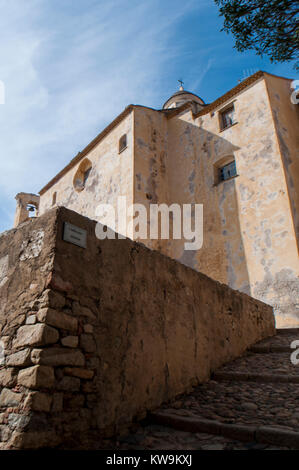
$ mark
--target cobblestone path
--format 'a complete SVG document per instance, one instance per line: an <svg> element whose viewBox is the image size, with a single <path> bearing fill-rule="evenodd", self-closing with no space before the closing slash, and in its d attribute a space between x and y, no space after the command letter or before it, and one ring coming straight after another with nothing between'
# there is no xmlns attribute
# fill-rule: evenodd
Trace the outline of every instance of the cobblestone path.
<svg viewBox="0 0 299 470"><path fill-rule="evenodd" d="M292 351L290 345L293 340L299 340L299 330L277 330L277 336L258 343L242 357L224 366L215 373L210 381L196 387L192 393L180 396L170 403L164 405L151 415L151 424L140 425L135 432L118 440L115 447L120 449L211 450L263 450L299 448L299 365L293 365L290 358Z"/></svg>

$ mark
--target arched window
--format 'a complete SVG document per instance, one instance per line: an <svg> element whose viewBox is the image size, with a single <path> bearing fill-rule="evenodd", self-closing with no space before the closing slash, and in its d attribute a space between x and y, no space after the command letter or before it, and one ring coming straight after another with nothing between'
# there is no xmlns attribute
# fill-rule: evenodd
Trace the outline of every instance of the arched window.
<svg viewBox="0 0 299 470"><path fill-rule="evenodd" d="M234 160L226 164L219 168L219 179L220 181L224 181L233 177L236 176L236 165Z"/></svg>
<svg viewBox="0 0 299 470"><path fill-rule="evenodd" d="M223 109L219 111L220 130L224 130L230 127L235 124L236 124L235 113L234 103L231 103L231 104L227 106Z"/></svg>
<svg viewBox="0 0 299 470"><path fill-rule="evenodd" d="M119 140L119 153L123 151L127 146L127 136L125 133Z"/></svg>
<svg viewBox="0 0 299 470"><path fill-rule="evenodd" d="M26 206L26 209L28 213L28 217L32 218L37 216L37 204L34 202L28 202Z"/></svg>
<svg viewBox="0 0 299 470"><path fill-rule="evenodd" d="M81 163L74 177L73 182L74 189L78 192L81 192L85 187L92 168L92 164L90 160L86 157Z"/></svg>

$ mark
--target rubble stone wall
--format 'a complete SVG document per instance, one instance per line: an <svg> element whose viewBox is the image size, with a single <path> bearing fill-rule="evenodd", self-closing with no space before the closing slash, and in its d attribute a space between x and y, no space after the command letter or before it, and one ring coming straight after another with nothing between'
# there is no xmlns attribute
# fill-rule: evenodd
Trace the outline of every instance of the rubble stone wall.
<svg viewBox="0 0 299 470"><path fill-rule="evenodd" d="M215 281L159 253L128 239L98 240L95 235L95 222L64 208L57 208L0 236L0 339L4 354L0 367L0 449L55 447L62 448L96 448L101 436L111 436L164 402L206 380L217 367L243 353L248 346L265 337L275 334L274 318L272 308L265 304ZM87 231L87 247L83 248L64 241L62 237L64 221Z"/></svg>

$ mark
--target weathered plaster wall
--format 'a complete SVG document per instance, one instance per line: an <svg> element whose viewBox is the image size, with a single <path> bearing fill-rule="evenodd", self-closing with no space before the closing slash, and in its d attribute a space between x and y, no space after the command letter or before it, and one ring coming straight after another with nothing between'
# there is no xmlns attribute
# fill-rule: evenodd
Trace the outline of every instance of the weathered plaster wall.
<svg viewBox="0 0 299 470"><path fill-rule="evenodd" d="M73 179L81 163L80 162L68 172L55 184L40 197L40 204L39 215L43 214L52 207L52 198L54 193L57 192L57 200L56 205L67 207L93 219L96 219L96 208L98 204L111 204L115 209L117 206L117 200L118 196L126 196L128 206L132 204L133 192L133 114L132 112L124 119L89 152L84 158L88 158L92 164L92 169L88 179L84 190L80 192L76 191L73 186ZM123 134L127 134L127 148L119 154L119 139Z"/></svg>
<svg viewBox="0 0 299 470"><path fill-rule="evenodd" d="M134 203L143 205L146 209L149 216L149 209L151 204L155 204L168 203L168 192L169 188L166 168L167 152L167 119L163 113L144 107L135 107L134 113ZM150 230L149 219L148 217L148 238L141 241L148 247L159 250L167 255L167 240L151 240L149 237ZM136 232L133 239L140 239Z"/></svg>
<svg viewBox="0 0 299 470"><path fill-rule="evenodd" d="M41 197L40 214L44 213L51 205L53 192L57 191L57 204L65 206L94 219L96 206L100 203L111 203L115 206L118 195L127 196L127 207L134 202L144 204L149 215L149 204L197 203L203 204L204 214L203 235L203 247L197 251L188 251L184 249L185 240L152 240L148 237L144 242L148 247L159 250L163 253L236 289L249 294L274 306L278 326L296 326L299 321L298 304L298 254L293 227L298 225L299 202L298 137L296 131L298 124L298 106L291 104L289 97L289 81L265 74L265 75L214 110L195 118L189 109L171 118L165 113L138 106L86 156L94 163L85 191L78 193L73 189L73 178L78 166L72 169ZM215 168L231 155L235 156L238 177L215 185ZM219 130L219 111L232 102L234 103L237 124L223 131ZM118 155L118 139L124 133L128 133L128 148ZM130 232L129 236L135 240L139 236Z"/></svg>
<svg viewBox="0 0 299 470"><path fill-rule="evenodd" d="M243 281L243 268L239 262L238 285L233 279L232 270L235 262L227 251L239 252L239 223L238 218L232 215L237 212L234 182L228 182L222 187L214 188L214 163L219 159L228 154L232 154L236 147L225 139L217 135L217 129L213 132L206 126L198 127L201 122L195 122L190 111L169 120L169 156L168 161L169 165L167 169L169 181L170 199L180 204L193 203L203 204L204 217L203 228L203 247L198 251L185 251L183 245L184 241L172 241L170 249L176 259L222 282L229 284L234 288L239 288ZM228 244L234 243L236 240L237 246L230 248ZM225 230L232 236L224 237Z"/></svg>
<svg viewBox="0 0 299 470"><path fill-rule="evenodd" d="M298 325L299 317L299 261L298 254L299 232L299 139L298 135L299 119L299 111L298 106L291 103L291 90L290 86L292 81L266 74L265 78L276 135L276 145L277 151L280 155L280 163L283 169L283 176L281 182L275 181L273 186L283 199L280 203L281 210L284 214L284 231L271 233L274 246L271 259L265 265L265 277L263 282L257 284L254 294L260 297L269 298L269 302L277 308L277 325L288 326ZM277 199L273 210L277 211ZM265 297L264 291L268 292L267 297Z"/></svg>
<svg viewBox="0 0 299 470"><path fill-rule="evenodd" d="M1 449L52 447L97 448L101 434L111 435L165 401L207 379L215 368L239 355L249 346L259 340L275 333L273 313L271 307L217 282L159 253L128 239L99 241L95 236L95 222L64 208L57 208L0 238L1 295L0 340L5 342L5 363L0 369L0 445ZM62 241L63 222L69 222L87 231L87 249Z"/></svg>
<svg viewBox="0 0 299 470"><path fill-rule="evenodd" d="M170 119L168 127L168 148L167 169L170 201L181 203L193 202L202 203L204 207L204 239L202 249L197 252L183 251L183 242L174 241L168 252L171 256L200 271L235 288L252 295L274 306L278 325L283 326L298 324L299 317L296 305L298 301L298 258L288 195L288 190L267 92L265 81L262 79L235 97L234 102L237 124L220 133L218 111L230 102L226 103L212 113L205 114L194 120L190 111ZM214 166L230 155L235 155L238 177L215 185Z"/></svg>
<svg viewBox="0 0 299 470"><path fill-rule="evenodd" d="M291 103L291 88L292 80L290 80L266 74L265 78L268 92L279 146L286 178L287 185L294 225L298 243L299 243L299 135L298 131L299 121L299 105Z"/></svg>

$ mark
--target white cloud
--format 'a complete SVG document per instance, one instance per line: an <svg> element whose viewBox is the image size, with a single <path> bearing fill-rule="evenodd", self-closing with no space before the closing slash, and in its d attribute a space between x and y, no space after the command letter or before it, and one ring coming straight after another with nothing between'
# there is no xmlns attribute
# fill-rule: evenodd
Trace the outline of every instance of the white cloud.
<svg viewBox="0 0 299 470"><path fill-rule="evenodd" d="M131 102L159 107L161 94L160 78L169 62L176 58L176 47L174 42L176 23L195 6L195 0L185 3L175 0L171 2L126 0L99 1L89 0L75 2L51 0L0 0L1 17L0 22L0 59L1 63L0 76L6 87L6 105L0 105L0 199L2 204L0 231L12 224L15 204L14 196L19 191L36 192L102 129L116 115Z"/></svg>

